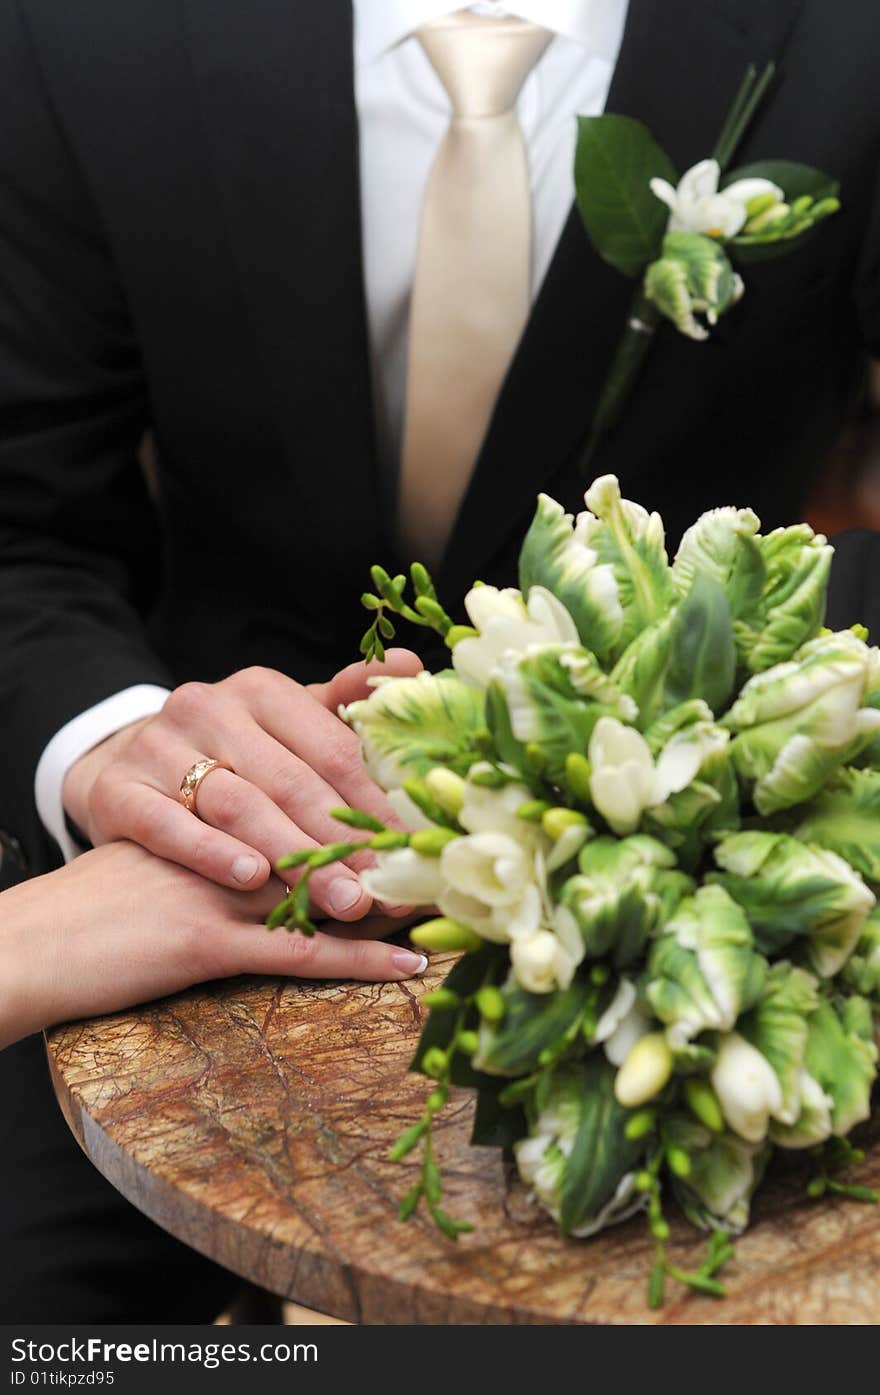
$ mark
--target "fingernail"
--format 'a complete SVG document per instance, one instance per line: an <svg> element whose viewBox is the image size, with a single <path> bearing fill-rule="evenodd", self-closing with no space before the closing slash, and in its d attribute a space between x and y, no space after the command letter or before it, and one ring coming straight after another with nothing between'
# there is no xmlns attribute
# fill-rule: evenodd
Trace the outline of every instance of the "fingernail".
<svg viewBox="0 0 880 1395"><path fill-rule="evenodd" d="M328 900L330 908L335 912L339 914L346 912L358 903L363 894L359 883L352 878L337 878L330 885L328 891Z"/></svg>
<svg viewBox="0 0 880 1395"><path fill-rule="evenodd" d="M240 884L245 884L251 881L257 873L259 868L259 861L251 855L242 855L235 859L232 865L232 875L235 881Z"/></svg>
<svg viewBox="0 0 880 1395"><path fill-rule="evenodd" d="M427 956L404 949L397 949L391 954L392 962L397 970L408 976L415 976L423 973L427 966L428 962Z"/></svg>

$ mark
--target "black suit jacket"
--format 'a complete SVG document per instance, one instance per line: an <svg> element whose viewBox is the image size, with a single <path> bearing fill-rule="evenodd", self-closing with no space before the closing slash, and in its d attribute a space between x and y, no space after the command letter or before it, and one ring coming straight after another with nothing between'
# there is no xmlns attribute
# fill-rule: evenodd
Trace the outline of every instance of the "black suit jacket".
<svg viewBox="0 0 880 1395"><path fill-rule="evenodd" d="M352 658L363 621L357 599L372 561L395 562L387 512L381 508L367 354L349 4L330 0L0 0L0 826L18 837L36 867L49 853L32 804L34 765L50 736L75 714L130 683L214 679L247 664L263 663L309 680ZM808 162L841 179L844 210L792 256L749 269L747 294L703 346L664 328L624 421L597 456L596 472L616 471L626 493L665 514L673 540L702 508L730 502L753 505L769 527L798 517L812 476L844 418L869 348L880 352L880 252L878 200L880 29L866 0L633 0L607 107L645 120L682 169L710 152L748 62L778 61L779 77L738 159L773 156ZM584 490L574 465L633 288L597 258L573 212L505 383L438 581L453 607L472 578L511 582L519 539L541 488L577 508ZM159 504L151 503L135 454L145 427L156 431L161 465Z"/></svg>

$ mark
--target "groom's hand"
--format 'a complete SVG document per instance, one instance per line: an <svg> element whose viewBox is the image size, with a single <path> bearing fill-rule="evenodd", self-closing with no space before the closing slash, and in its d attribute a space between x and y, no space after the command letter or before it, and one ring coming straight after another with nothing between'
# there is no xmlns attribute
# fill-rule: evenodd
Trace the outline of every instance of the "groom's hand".
<svg viewBox="0 0 880 1395"><path fill-rule="evenodd" d="M329 817L329 810L346 805L361 808L393 826L400 826L384 795L361 768L356 735L336 716L338 705L368 694L367 678L372 674L408 675L422 668L418 657L407 650L390 650L384 664L353 664L326 683L306 687L275 671L252 667L215 684L189 683L171 693L160 713L123 729L86 754L69 770L64 786L65 810L95 846L124 838L226 887L250 890L263 886L279 857L296 850L348 838L351 832ZM315 909L337 920L355 921L367 914L373 904L354 874L372 861L367 853L315 873L310 883ZM197 787L197 817L178 802L179 785L187 771L204 758L222 759L233 770L213 769ZM393 914L408 908L383 908Z"/></svg>

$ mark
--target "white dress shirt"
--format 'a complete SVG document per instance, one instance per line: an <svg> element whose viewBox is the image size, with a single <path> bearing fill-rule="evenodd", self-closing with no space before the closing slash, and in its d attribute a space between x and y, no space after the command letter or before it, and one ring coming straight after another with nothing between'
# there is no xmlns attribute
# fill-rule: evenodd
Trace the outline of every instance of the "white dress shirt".
<svg viewBox="0 0 880 1395"><path fill-rule="evenodd" d="M395 478L402 434L406 380L408 317L422 199L432 162L449 123L450 103L446 92L413 33L420 25L463 7L446 0L354 0L355 98L359 123L363 256L378 440L388 475ZM604 108L623 32L629 0L504 0L503 6L487 0L469 7L484 14L512 14L542 25L556 35L524 83L517 105L528 157L533 219L532 298L541 286L572 203L576 116L600 113ZM38 814L68 860L80 851L66 832L61 793L65 774L83 753L129 723L158 712L167 697L166 689L142 684L116 694L66 724L49 742L37 766L35 786Z"/></svg>

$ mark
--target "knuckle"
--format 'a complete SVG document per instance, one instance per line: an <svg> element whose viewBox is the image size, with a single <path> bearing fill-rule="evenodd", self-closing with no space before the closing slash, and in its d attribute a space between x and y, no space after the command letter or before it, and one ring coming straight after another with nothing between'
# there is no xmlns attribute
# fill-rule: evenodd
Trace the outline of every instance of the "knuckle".
<svg viewBox="0 0 880 1395"><path fill-rule="evenodd" d="M259 665L252 665L231 675L229 679L225 680L232 688L248 695L260 690L264 690L269 685L274 683L277 676L273 670L265 666Z"/></svg>
<svg viewBox="0 0 880 1395"><path fill-rule="evenodd" d="M269 782L268 793L278 807L288 813L293 813L305 803L309 769L303 765L295 763L285 765L274 772Z"/></svg>
<svg viewBox="0 0 880 1395"><path fill-rule="evenodd" d="M171 721L178 725L188 725L191 721L199 719L210 711L213 701L213 687L209 684L193 681L182 685L171 693L166 701L163 711Z"/></svg>
<svg viewBox="0 0 880 1395"><path fill-rule="evenodd" d="M200 809L204 816L210 815L210 821L217 827L228 829L240 826L247 814L247 800L244 792L232 783L218 787L216 781L214 788L206 781L202 788L202 801Z"/></svg>
<svg viewBox="0 0 880 1395"><path fill-rule="evenodd" d="M136 842L145 847L151 847L154 843L161 830L161 822L152 803L145 803L130 799L127 803L127 814L126 823L129 836Z"/></svg>
<svg viewBox="0 0 880 1395"><path fill-rule="evenodd" d="M320 968L322 956L322 943L317 936L312 937L306 936L298 932L293 932L290 937L290 955L292 962L292 972L303 977L310 977L315 975Z"/></svg>
<svg viewBox="0 0 880 1395"><path fill-rule="evenodd" d="M88 811L91 822L104 833L111 831L118 826L120 815L118 782L109 771L101 771L91 786L88 799Z"/></svg>
<svg viewBox="0 0 880 1395"><path fill-rule="evenodd" d="M348 970L353 977L360 978L373 977L376 967L376 948L372 941L366 939L350 940L347 947Z"/></svg>
<svg viewBox="0 0 880 1395"><path fill-rule="evenodd" d="M325 744L322 760L322 774L332 785L349 780L358 769L358 760L356 739L353 745L336 737Z"/></svg>

